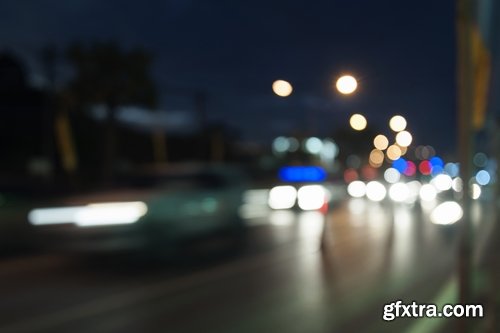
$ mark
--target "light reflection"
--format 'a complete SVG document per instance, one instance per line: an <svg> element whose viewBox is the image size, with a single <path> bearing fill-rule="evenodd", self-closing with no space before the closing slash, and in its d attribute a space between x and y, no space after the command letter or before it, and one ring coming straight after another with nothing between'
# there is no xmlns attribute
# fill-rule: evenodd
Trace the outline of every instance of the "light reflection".
<svg viewBox="0 0 500 333"><path fill-rule="evenodd" d="M471 195L472 199L476 200L480 198L482 192L481 187L477 184L472 184L471 189Z"/></svg>
<svg viewBox="0 0 500 333"><path fill-rule="evenodd" d="M408 183L407 184L407 185L409 189L409 194L406 200L405 199L405 203L411 204L415 203L419 196L419 192L422 186L422 185L419 181L415 180Z"/></svg>
<svg viewBox="0 0 500 333"><path fill-rule="evenodd" d="M315 236L315 238L321 236L322 230L323 232L324 216L320 212L314 211L300 213L298 219L299 227L299 231L300 235L305 237L310 238L310 236Z"/></svg>
<svg viewBox="0 0 500 333"><path fill-rule="evenodd" d="M270 224L274 225L275 226L289 226L293 224L295 218L295 214L291 211L287 210L282 210L280 211L273 211L269 214L269 218Z"/></svg>
<svg viewBox="0 0 500 333"><path fill-rule="evenodd" d="M461 178L459 177L457 177L453 179L452 184L452 189L456 192L462 192L463 188L463 182Z"/></svg>
<svg viewBox="0 0 500 333"><path fill-rule="evenodd" d="M366 200L358 198L353 198L348 201L348 208L350 212L356 215L360 215L364 213L365 212L367 207L367 203Z"/></svg>
<svg viewBox="0 0 500 333"><path fill-rule="evenodd" d="M446 225L455 223L461 219L463 215L462 207L457 203L453 201L448 201L442 203L432 210L430 217L431 222L435 224Z"/></svg>
<svg viewBox="0 0 500 333"><path fill-rule="evenodd" d="M396 273L407 271L412 263L411 257L416 250L415 245L415 237L413 237L413 226L412 222L413 220L409 209L403 206L396 206L394 209L394 240L392 256L393 260L394 268L393 268Z"/></svg>

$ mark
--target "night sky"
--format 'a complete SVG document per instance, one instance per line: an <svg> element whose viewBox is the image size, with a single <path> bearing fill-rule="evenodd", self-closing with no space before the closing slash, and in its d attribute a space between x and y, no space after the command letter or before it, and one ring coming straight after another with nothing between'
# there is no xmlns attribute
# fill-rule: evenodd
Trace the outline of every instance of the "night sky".
<svg viewBox="0 0 500 333"><path fill-rule="evenodd" d="M0 49L12 51L21 56L29 68L33 83L43 83L43 73L40 69L37 56L44 45L51 44L64 48L72 41L117 41L125 47L143 46L154 54L153 74L161 94L160 109L169 110L180 109L193 110L193 103L176 95L169 87L203 91L207 93L209 120L222 121L239 131L242 138L264 142L278 135L289 134L296 130L311 130L318 135L326 135L348 124L348 117L355 112L365 114L370 124L384 132L389 133L387 123L392 114L402 114L407 118L416 144L432 144L442 153L453 150L455 139L455 15L454 1L357 1L353 0L331 1L203 1L199 0L141 1L104 1L100 0L36 1L3 0L0 6ZM332 90L334 78L345 71L359 78L359 89L355 96L341 97ZM276 79L286 79L294 85L294 94L287 100L273 95L270 84ZM61 64L59 79L63 81L70 72Z"/></svg>

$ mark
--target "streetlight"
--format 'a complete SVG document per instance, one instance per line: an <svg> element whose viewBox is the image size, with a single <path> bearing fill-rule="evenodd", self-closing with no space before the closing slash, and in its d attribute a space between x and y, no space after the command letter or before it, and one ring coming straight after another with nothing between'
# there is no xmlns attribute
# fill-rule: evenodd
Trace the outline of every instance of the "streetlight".
<svg viewBox="0 0 500 333"><path fill-rule="evenodd" d="M285 97L289 96L292 92L293 90L292 86L288 81L282 80L277 80L273 82L272 87L273 92L277 95L281 97Z"/></svg>
<svg viewBox="0 0 500 333"><path fill-rule="evenodd" d="M395 132L399 132L404 130L406 127L407 123L406 119L402 116L398 115L395 115L390 119L389 124L390 128Z"/></svg>
<svg viewBox="0 0 500 333"><path fill-rule="evenodd" d="M367 120L366 119L363 115L359 114L353 114L350 118L349 123L350 121L350 125L354 130L359 131L360 131L366 128L367 124Z"/></svg>
<svg viewBox="0 0 500 333"><path fill-rule="evenodd" d="M353 93L357 88L357 81L353 76L349 75L344 75L337 79L336 84L336 88L341 94L348 95Z"/></svg>
<svg viewBox="0 0 500 333"><path fill-rule="evenodd" d="M401 157L401 149L396 145L392 145L388 147L386 152L387 156L388 159L393 161L396 160Z"/></svg>
<svg viewBox="0 0 500 333"><path fill-rule="evenodd" d="M407 131L400 131L396 136L396 142L399 146L403 147L407 147L411 144L412 140L412 135Z"/></svg>
<svg viewBox="0 0 500 333"><path fill-rule="evenodd" d="M380 134L376 136L373 141L374 147L380 150L384 150L388 147L389 143L389 141L387 137L381 134Z"/></svg>

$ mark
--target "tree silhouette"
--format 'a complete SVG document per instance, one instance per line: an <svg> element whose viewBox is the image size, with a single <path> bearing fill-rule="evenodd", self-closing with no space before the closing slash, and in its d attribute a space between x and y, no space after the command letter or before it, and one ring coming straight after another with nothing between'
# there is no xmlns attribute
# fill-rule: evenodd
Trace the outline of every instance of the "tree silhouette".
<svg viewBox="0 0 500 333"><path fill-rule="evenodd" d="M151 57L144 49L136 49L128 51L121 49L116 43L95 43L86 47L81 44L75 44L69 47L67 51L68 60L75 70L75 75L68 88L75 103L79 108L84 109L97 105L105 105L107 110L102 139L102 172L103 180L111 181L116 160L117 142L116 128L117 124L117 108L122 105L135 105L153 108L156 103L156 90L149 71L151 63Z"/></svg>

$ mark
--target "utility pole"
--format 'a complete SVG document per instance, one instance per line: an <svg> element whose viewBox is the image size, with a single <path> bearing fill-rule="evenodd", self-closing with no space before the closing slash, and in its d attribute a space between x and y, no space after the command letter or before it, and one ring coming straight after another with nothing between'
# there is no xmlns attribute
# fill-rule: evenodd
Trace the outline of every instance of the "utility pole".
<svg viewBox="0 0 500 333"><path fill-rule="evenodd" d="M471 301L471 271L472 265L471 261L472 243L471 210L471 201L469 180L472 174L472 162L473 140L474 136L472 124L472 115L474 96L474 86L472 48L472 17L473 11L471 0L457 0L456 26L457 32L457 53L458 128L458 146L460 166L460 175L463 181L463 192L461 205L463 210L463 216L460 227L459 264L458 270L459 278L459 300L463 305ZM468 332L468 323L467 319L461 319L459 328L461 332Z"/></svg>

